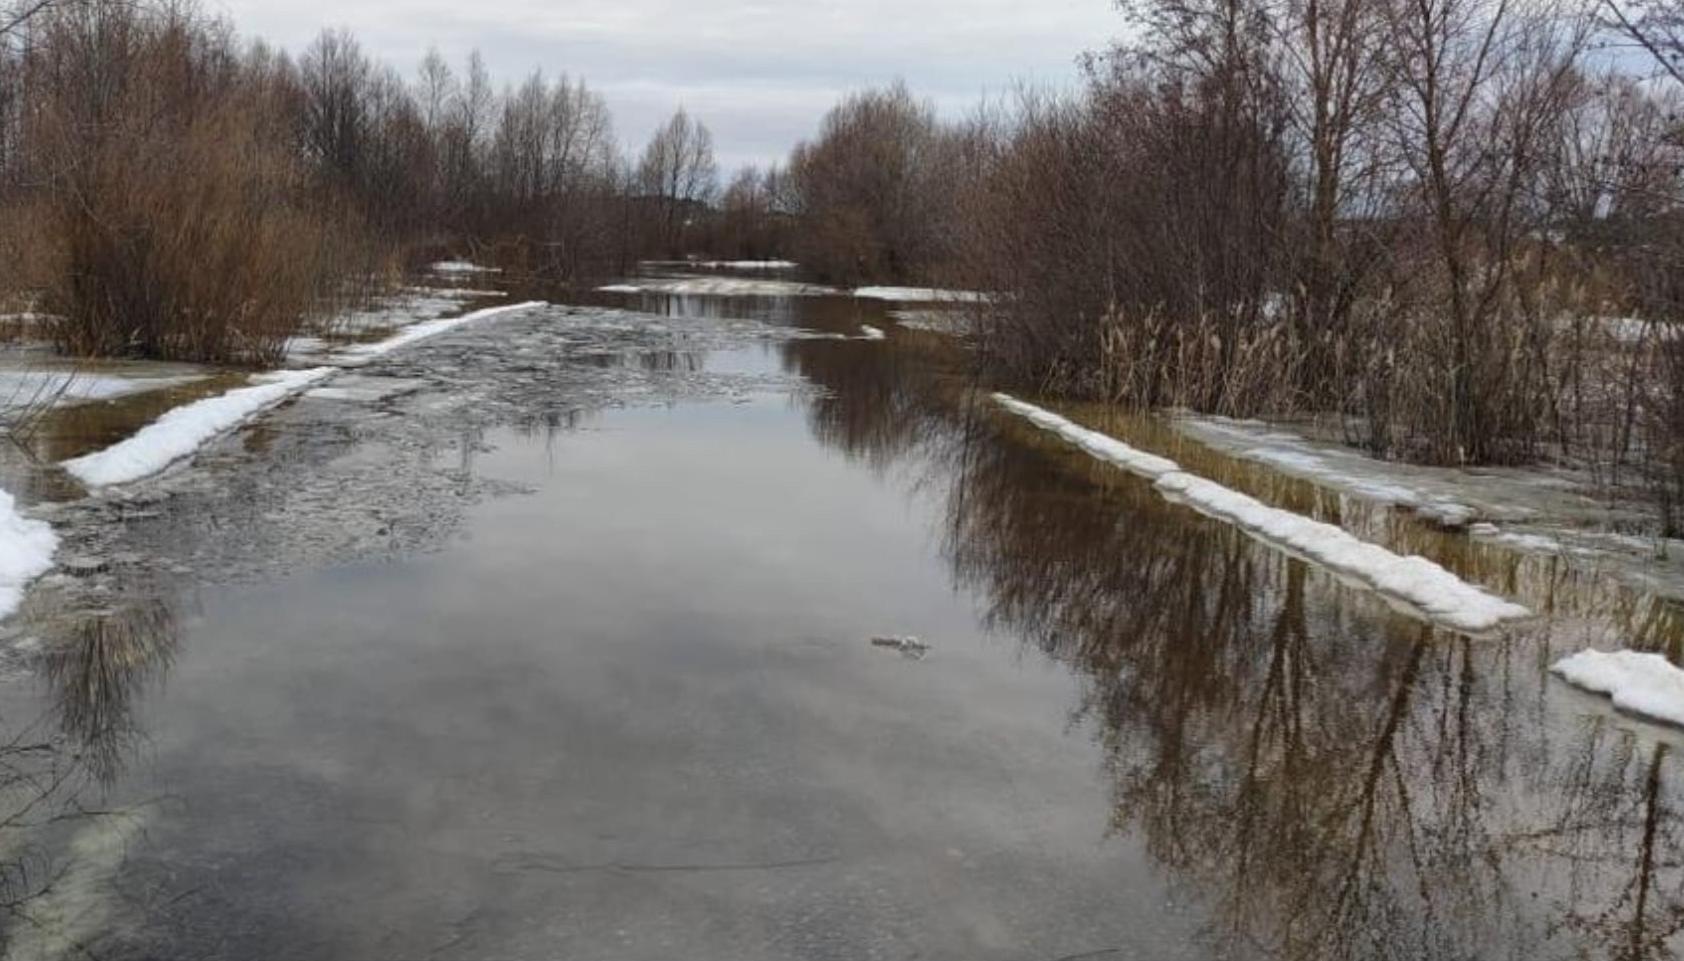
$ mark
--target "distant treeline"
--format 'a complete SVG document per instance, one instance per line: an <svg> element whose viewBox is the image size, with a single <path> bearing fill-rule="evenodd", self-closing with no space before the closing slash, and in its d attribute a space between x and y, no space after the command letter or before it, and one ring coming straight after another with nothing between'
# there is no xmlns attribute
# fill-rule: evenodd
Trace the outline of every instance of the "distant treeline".
<svg viewBox="0 0 1684 961"><path fill-rule="evenodd" d="M51 332L71 352L227 361L272 361L298 325L376 289L410 261L449 254L470 254L555 282L577 282L628 269L640 258L709 249L736 258L778 257L787 217L773 213L779 174L743 169L720 191L710 132L680 109L635 158L622 152L606 102L582 80L533 72L523 83L498 91L476 53L459 72L433 51L410 79L368 57L349 33L326 31L294 60L260 42L242 45L230 25L186 3L121 0L59 0L12 26L0 47L0 237L10 272L6 289L57 319Z"/></svg>
<svg viewBox="0 0 1684 961"><path fill-rule="evenodd" d="M707 127L681 110L635 156L622 150L604 100L580 79L540 74L498 91L476 55L458 70L430 53L411 77L369 59L348 33L326 32L296 58L236 38L230 25L171 0L35 0L35 17L0 24L0 254L64 347L75 352L271 362L297 325L374 289L408 262L457 253L565 284L629 269L643 257L792 258L822 281L958 284L993 295L977 312L980 373L996 385L1089 399L1235 415L1328 413L1351 440L1381 455L1441 463L1517 463L1551 459L1592 468L1612 492L1638 485L1659 497L1673 531L1684 526L1684 136L1677 120L1684 83L1684 0L1126 0L1137 41L1089 56L1080 90L1023 94L948 120L899 84L846 97L780 168L741 170L722 184Z"/></svg>

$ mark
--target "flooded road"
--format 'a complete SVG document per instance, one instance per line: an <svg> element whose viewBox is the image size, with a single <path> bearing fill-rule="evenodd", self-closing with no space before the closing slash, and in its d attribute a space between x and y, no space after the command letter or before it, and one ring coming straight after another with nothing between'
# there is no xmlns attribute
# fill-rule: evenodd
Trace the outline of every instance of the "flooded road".
<svg viewBox="0 0 1684 961"><path fill-rule="evenodd" d="M653 313L558 307L428 341L270 415L181 471L131 493L58 509L71 549L100 569L37 589L4 675L0 892L8 957L875 958L1663 958L1677 955L1684 916L1680 733L1629 718L1546 675L1551 659L1593 643L1681 653L1677 608L1549 558L1509 554L1209 453L1200 472L1440 562L1542 614L1477 639L1436 628L968 398L963 349L946 336L897 327L883 306L835 297L743 298L627 295L603 302ZM1104 429L1159 449L1179 445L1149 422L1113 420ZM916 635L931 648L922 658L870 643L878 635ZM889 330L887 341L852 340L863 323Z"/></svg>

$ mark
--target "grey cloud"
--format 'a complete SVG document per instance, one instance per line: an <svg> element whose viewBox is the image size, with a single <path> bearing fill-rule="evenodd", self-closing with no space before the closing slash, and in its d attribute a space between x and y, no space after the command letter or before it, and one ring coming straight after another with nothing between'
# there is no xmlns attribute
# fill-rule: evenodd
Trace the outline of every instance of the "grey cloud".
<svg viewBox="0 0 1684 961"><path fill-rule="evenodd" d="M509 82L536 68L583 77L609 98L622 140L638 145L669 112L681 103L714 128L722 165L777 160L798 139L811 134L823 112L843 92L900 78L951 113L1019 79L1054 84L1074 82L1078 55L1105 45L1122 28L1109 0L871 0L826 4L754 2L685 3L678 0L579 0L557 3L540 0L389 0L349 3L224 0L222 7L241 30L297 51L324 26L349 26L374 55L407 73L431 44L458 63L477 47L498 79Z"/></svg>

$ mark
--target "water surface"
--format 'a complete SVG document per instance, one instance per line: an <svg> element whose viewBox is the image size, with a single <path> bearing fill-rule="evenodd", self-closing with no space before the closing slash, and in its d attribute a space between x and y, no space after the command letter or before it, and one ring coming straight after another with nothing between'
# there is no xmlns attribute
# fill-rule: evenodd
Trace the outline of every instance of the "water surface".
<svg viewBox="0 0 1684 961"><path fill-rule="evenodd" d="M1438 557L1544 613L1497 635L1474 639L1436 629L1226 526L1164 502L1151 487L969 400L962 352L938 335L893 329L880 306L830 298L735 303L703 298L616 299L669 316L745 317L817 333L851 333L861 321L892 329L886 343L803 338L717 345L596 342L569 359L583 384L790 379L804 388L672 393L574 405L546 386L540 415L442 439L428 457L463 483L497 481L499 494L465 501L435 549L302 569L236 586L198 575L144 589L117 584L119 600L48 640L38 674L7 686L4 720L66 732L80 753L52 797L54 819L32 818L13 890L59 872L7 927L13 956L768 958L1490 958L1671 957L1684 911L1677 733L1632 720L1546 677L1550 659L1593 642L1679 651L1676 611L1582 575L1459 542L1256 473L1223 479ZM258 456L281 456L315 414L307 401L274 422ZM332 463L366 457L382 434L358 419ZM922 660L870 644L878 634L917 635L932 646ZM156 539L221 536L164 516ZM373 413L412 421L428 410L425 395ZM458 390L486 375L453 354Z"/></svg>

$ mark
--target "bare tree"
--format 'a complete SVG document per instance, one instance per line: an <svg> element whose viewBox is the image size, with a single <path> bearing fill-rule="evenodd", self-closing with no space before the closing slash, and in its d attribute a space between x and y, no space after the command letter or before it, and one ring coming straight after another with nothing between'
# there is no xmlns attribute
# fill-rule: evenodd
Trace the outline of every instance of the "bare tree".
<svg viewBox="0 0 1684 961"><path fill-rule="evenodd" d="M430 47L419 65L415 93L418 99L423 120L429 132L436 136L444 124L451 101L458 95L459 85L448 63L436 47Z"/></svg>
<svg viewBox="0 0 1684 961"><path fill-rule="evenodd" d="M1647 53L1655 65L1677 83L1684 84L1684 4L1676 0L1600 0L1599 9L1604 13L1606 25L1618 36Z"/></svg>
<svg viewBox="0 0 1684 961"><path fill-rule="evenodd" d="M15 4L7 11L0 14L0 38L14 33L25 26L31 21L51 11L54 7L64 5L68 0L25 0Z"/></svg>
<svg viewBox="0 0 1684 961"><path fill-rule="evenodd" d="M951 254L958 154L949 133L938 121L932 104L915 99L902 82L886 88L852 94L825 116L818 140L798 145L790 160L788 174L804 227L799 255L803 263L834 280L851 283L876 277L895 281L922 280Z"/></svg>
<svg viewBox="0 0 1684 961"><path fill-rule="evenodd" d="M717 186L717 168L714 155L712 134L704 124L695 121L681 107L652 138L643 151L637 170L638 184L647 201L654 204L657 227L656 242L664 254L673 255L681 254L686 224L711 201Z"/></svg>

